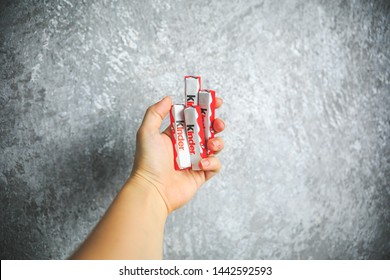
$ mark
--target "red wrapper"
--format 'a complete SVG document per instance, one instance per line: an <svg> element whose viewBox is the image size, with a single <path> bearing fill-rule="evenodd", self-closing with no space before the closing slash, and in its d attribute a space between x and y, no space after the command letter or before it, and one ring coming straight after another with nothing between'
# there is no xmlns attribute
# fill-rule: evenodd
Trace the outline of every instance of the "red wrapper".
<svg viewBox="0 0 390 280"><path fill-rule="evenodd" d="M185 76L185 92L186 104L185 102L186 107L199 105L198 104L198 94L201 87L201 77L199 76Z"/></svg>
<svg viewBox="0 0 390 280"><path fill-rule="evenodd" d="M215 105L216 101L215 96L215 91L213 90L201 90L199 93L199 97L198 101L199 105L201 108L201 112L203 120L204 133L205 139L205 145L207 148L207 141L213 138L215 133L213 127L213 125L215 117ZM208 155L213 153L211 150L207 150Z"/></svg>
<svg viewBox="0 0 390 280"><path fill-rule="evenodd" d="M201 159L207 156L206 152L204 134L201 111L200 106L195 106L191 107L187 107L184 111L185 120L187 137L190 155L191 160L192 170L200 170L199 163Z"/></svg>
<svg viewBox="0 0 390 280"><path fill-rule="evenodd" d="M170 112L170 116L171 136L173 146L174 156L174 164L175 170L180 170L188 168L191 166L191 161L188 144L185 126L184 113L185 105L172 105Z"/></svg>

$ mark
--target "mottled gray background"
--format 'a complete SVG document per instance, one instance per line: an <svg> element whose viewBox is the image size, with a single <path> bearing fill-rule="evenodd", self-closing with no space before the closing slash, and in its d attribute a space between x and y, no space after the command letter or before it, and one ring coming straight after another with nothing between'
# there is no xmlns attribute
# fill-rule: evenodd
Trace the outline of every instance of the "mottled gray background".
<svg viewBox="0 0 390 280"><path fill-rule="evenodd" d="M172 95L175 102L183 102L183 76L187 74L202 75L204 87L214 88L225 102L217 114L226 121L227 127L223 135L227 145L220 157L224 166L220 174L206 185L190 203L170 216L166 228L164 255L167 259L365 259L390 258L390 1L166 1L64 1L1 1L0 8L0 128L1 259L65 259L86 236L102 215L128 176L133 163L136 131L147 107L165 95Z"/></svg>

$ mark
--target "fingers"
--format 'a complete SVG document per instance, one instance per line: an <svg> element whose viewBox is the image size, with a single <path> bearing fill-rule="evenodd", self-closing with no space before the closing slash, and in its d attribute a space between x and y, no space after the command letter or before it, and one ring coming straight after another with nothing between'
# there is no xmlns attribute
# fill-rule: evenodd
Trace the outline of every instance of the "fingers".
<svg viewBox="0 0 390 280"><path fill-rule="evenodd" d="M217 108L221 107L222 103L223 105L223 100L222 99L217 97L215 103L215 108Z"/></svg>
<svg viewBox="0 0 390 280"><path fill-rule="evenodd" d="M143 121L139 130L139 133L142 134L144 133L149 134L159 133L159 131L162 121L169 112L170 108L171 108L172 102L171 98L167 95L165 98L153 105L148 108L145 114Z"/></svg>
<svg viewBox="0 0 390 280"><path fill-rule="evenodd" d="M216 173L218 173L221 167L221 163L219 159L215 157L209 157L202 159L199 163L199 167L204 171L210 171Z"/></svg>
<svg viewBox="0 0 390 280"><path fill-rule="evenodd" d="M213 151L214 154L218 154L224 147L224 142L222 138L216 137L217 138L210 139L207 144L207 148L212 151Z"/></svg>
<svg viewBox="0 0 390 280"><path fill-rule="evenodd" d="M221 168L221 163L218 158L214 157L208 157L203 159L199 162L199 166L205 173L205 179L208 180L219 172Z"/></svg>
<svg viewBox="0 0 390 280"><path fill-rule="evenodd" d="M215 132L218 133L223 131L225 127L225 125L224 121L218 118L214 120L213 127Z"/></svg>

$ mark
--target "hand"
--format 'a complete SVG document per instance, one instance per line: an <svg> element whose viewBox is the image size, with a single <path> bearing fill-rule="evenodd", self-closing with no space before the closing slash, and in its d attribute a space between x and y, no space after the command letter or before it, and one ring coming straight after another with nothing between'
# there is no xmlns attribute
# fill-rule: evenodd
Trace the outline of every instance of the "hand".
<svg viewBox="0 0 390 280"><path fill-rule="evenodd" d="M218 158L213 155L208 156L200 162L201 171L185 170L177 171L174 169L173 148L171 140L170 126L162 133L159 132L162 121L169 112L172 104L170 97L165 97L164 99L149 107L145 114L144 119L137 133L137 139L135 161L131 176L128 181L140 185L156 189L165 203L168 214L174 210L186 204L195 194L200 187L220 170L221 164ZM213 150L215 155L222 150L224 146L224 142L221 138L215 137L214 139L210 139L207 144L208 149ZM213 127L216 133L220 132L224 130L224 122L220 119L215 119ZM216 104L216 109L222 105L222 100L217 97Z"/></svg>

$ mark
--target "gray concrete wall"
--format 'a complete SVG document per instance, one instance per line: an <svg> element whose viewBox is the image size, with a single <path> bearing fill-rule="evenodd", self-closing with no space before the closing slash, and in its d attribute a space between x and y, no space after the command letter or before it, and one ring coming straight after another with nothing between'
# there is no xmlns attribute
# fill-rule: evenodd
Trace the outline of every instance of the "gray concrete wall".
<svg viewBox="0 0 390 280"><path fill-rule="evenodd" d="M224 166L220 174L204 186L191 203L170 216L166 228L164 255L167 259L371 259L390 257L390 13L389 1L136 1L1 1L0 8L0 138L1 259L65 259L86 236L100 218L127 177L132 166L136 131L147 107L165 95L171 95L176 103L183 101L183 76L187 74L202 75L205 86L216 89L225 102L218 115L226 121L227 128L223 135L227 146L220 157Z"/></svg>

